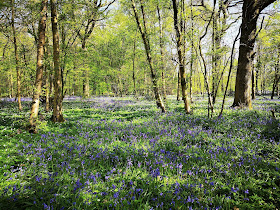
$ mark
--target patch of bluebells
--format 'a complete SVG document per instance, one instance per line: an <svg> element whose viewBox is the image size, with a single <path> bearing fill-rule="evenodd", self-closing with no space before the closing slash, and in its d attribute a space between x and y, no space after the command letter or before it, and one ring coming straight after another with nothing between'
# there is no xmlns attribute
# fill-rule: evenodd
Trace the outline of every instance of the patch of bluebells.
<svg viewBox="0 0 280 210"><path fill-rule="evenodd" d="M275 207L280 203L277 199L280 194L279 184L280 180L279 161L279 139L272 138L268 139L259 130L264 126L269 126L272 122L270 118L264 115L247 117L242 111L237 117L228 116L217 119L208 119L206 115L200 116L193 115L187 116L174 110L163 115L153 110L152 115L138 116L131 120L122 117L122 111L128 111L132 114L138 110L148 112L149 104L140 103L130 100L120 100L108 98L99 98L87 100L89 114L104 112L104 119L95 119L81 118L74 122L74 126L65 132L62 128L69 126L68 122L61 125L61 130L30 136L21 140L17 149L17 155L26 160L21 166L13 166L6 172L5 181L10 183L1 190L1 199L6 201L10 205L18 205L19 199L25 198L31 200L33 207L48 209L79 208L84 209L101 208L135 208L140 206L153 209L161 208L214 209L224 209L237 203L245 208L248 202L253 206L254 202L253 193L257 195L262 202L263 207ZM265 186L264 181L269 182L267 190L272 195L269 199L258 189ZM107 113L109 116L112 112L120 118L105 119ZM269 178L264 176L269 173Z"/></svg>

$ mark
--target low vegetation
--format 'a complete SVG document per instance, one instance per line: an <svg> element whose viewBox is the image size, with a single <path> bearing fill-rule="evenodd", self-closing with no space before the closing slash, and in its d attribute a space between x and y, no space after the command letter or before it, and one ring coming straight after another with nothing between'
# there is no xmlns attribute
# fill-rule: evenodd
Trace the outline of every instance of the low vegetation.
<svg viewBox="0 0 280 210"><path fill-rule="evenodd" d="M38 127L38 134L31 134L26 131L24 126L29 115L30 102L23 102L24 112L18 112L15 102L6 102L0 113L0 209L167 209L279 209L280 185L280 122L271 116L270 110L279 111L280 100L273 101L257 99L254 103L255 110L226 109L222 118L207 119L207 99L198 98L193 106L193 115L183 115L183 104L169 98L168 112L163 114L155 107L154 103L144 100L137 101L132 98L104 98L100 97L84 101L71 99L64 102L64 114L66 122L59 124L50 121L51 113L40 112L41 123ZM232 104L232 99L227 105Z"/></svg>

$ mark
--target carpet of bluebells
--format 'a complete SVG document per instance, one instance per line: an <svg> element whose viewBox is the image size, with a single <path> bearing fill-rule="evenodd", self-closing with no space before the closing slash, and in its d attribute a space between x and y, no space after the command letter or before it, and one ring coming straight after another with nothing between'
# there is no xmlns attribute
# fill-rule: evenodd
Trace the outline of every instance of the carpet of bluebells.
<svg viewBox="0 0 280 210"><path fill-rule="evenodd" d="M51 115L42 109L39 116L40 121L38 134L29 134L25 128L28 122L30 101L23 101L24 112L17 111L17 103L10 101L3 101L0 111L0 209L102 209L280 209L280 117L277 112L275 120L271 115L271 108L280 113L280 100L267 100L259 98L253 102L254 110L229 109L232 99L226 104L223 117L219 118L215 116L211 119L207 119L207 99L197 98L192 106L193 115L184 115L183 104L171 98L168 101L168 112L163 114L157 109L154 102L142 99L101 97L88 100L81 100L77 98L67 98L64 103L64 116L67 121L61 124L52 123L49 119ZM219 102L213 115L218 115Z"/></svg>

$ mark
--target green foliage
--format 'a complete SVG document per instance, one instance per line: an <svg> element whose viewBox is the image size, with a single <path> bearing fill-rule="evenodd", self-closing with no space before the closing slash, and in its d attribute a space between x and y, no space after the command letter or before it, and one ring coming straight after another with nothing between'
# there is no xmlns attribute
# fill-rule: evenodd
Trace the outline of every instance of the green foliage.
<svg viewBox="0 0 280 210"><path fill-rule="evenodd" d="M169 112L161 115L154 104L143 99L137 101L131 98L109 98L102 97L81 101L77 98L64 101L64 115L67 121L61 124L55 124L48 120L51 114L45 114L41 109L42 123L39 129L39 134L30 134L24 129L23 125L28 115L29 102L23 102L24 112L17 112L17 105L13 102L7 102L0 112L1 143L0 150L0 209L35 209L52 208L99 209L110 208L121 209L182 208L191 207L195 209L201 208L242 209L276 209L279 205L280 187L280 173L279 120L272 120L268 109L280 107L279 102L257 99L254 105L256 111L226 109L222 118L207 119L207 99L196 98L197 103L193 105L193 115L182 114L184 105L169 97Z"/></svg>

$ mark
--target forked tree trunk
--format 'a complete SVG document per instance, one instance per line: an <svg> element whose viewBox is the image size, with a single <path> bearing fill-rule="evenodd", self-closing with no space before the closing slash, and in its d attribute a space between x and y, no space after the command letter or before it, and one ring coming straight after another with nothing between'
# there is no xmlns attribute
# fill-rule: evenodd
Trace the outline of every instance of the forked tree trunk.
<svg viewBox="0 0 280 210"><path fill-rule="evenodd" d="M41 16L39 22L38 37L39 37L37 45L37 58L36 75L35 86L33 92L33 96L31 110L30 119L29 121L30 125L29 132L34 133L36 132L36 122L39 110L39 102L40 102L39 98L41 93L42 88L42 84L44 65L43 63L44 59L44 55L45 37L47 14L47 0L43 0L42 2L41 9Z"/></svg>
<svg viewBox="0 0 280 210"><path fill-rule="evenodd" d="M56 8L57 0L52 0L50 1L51 5L51 20L52 24L53 44L53 51L54 71L54 90L55 94L54 95L53 110L52 121L55 122L63 122L64 120L62 112L62 102L63 98L62 87L62 73L60 68L59 53L59 37L57 20L57 10Z"/></svg>
<svg viewBox="0 0 280 210"><path fill-rule="evenodd" d="M135 1L133 0L131 0L135 18L137 23L138 28L141 34L143 42L144 42L145 50L151 74L151 78L155 97L157 106L163 111L161 112L166 112L165 107L161 98L158 86L158 83L155 71L152 62L151 52L149 40L147 36L146 22L146 18L144 10L144 6L142 1L140 1L142 15L143 21L143 26L140 24L139 17L136 7Z"/></svg>
<svg viewBox="0 0 280 210"><path fill-rule="evenodd" d="M256 30L257 20L261 11L270 4L277 0L243 0L242 16L241 33L239 51L238 65L236 77L235 92L233 107L238 106L252 108L251 95L251 91L250 86L252 73L251 70L251 63L254 47L256 36Z"/></svg>
<svg viewBox="0 0 280 210"><path fill-rule="evenodd" d="M191 111L187 96L186 76L185 69L185 63L183 49L182 50L183 46L182 40L183 38L178 25L179 25L178 20L178 10L176 0L172 0L173 5L174 19L174 26L176 33L177 50L179 63L179 69L181 80L182 100L183 98L184 104L184 108L187 114L189 114Z"/></svg>
<svg viewBox="0 0 280 210"><path fill-rule="evenodd" d="M21 74L19 64L19 59L17 49L17 43L15 27L15 11L14 0L11 0L12 8L12 29L13 33L14 49L15 59L16 63L17 81L17 92L18 106L20 111L22 110L21 99Z"/></svg>

